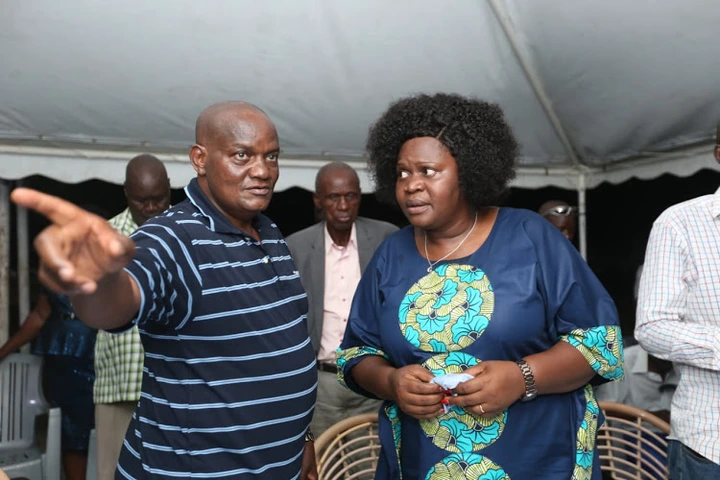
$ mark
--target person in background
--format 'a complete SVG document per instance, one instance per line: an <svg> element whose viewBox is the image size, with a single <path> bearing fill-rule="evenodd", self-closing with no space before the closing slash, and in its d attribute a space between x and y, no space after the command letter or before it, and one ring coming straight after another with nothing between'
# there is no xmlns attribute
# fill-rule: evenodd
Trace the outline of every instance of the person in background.
<svg viewBox="0 0 720 480"><path fill-rule="evenodd" d="M681 377L671 406L671 432L668 453L668 462L671 478L710 479L720 478L720 254L720 188L714 194L706 195L672 206L663 212L653 224L646 252L640 284L636 320L635 337L643 348L656 357L672 362ZM715 160L720 162L720 128L719 124L714 152Z"/></svg>
<svg viewBox="0 0 720 480"><path fill-rule="evenodd" d="M138 330L135 326L122 334L99 331L95 350L95 368L97 375L94 392L97 451L98 480L113 480L125 435L140 397L143 371L143 359L144 353ZM123 235L129 236L141 225L169 208L171 192L170 183L164 164L152 154L141 154L130 160L126 167L126 177L124 186L127 208L110 220L110 225Z"/></svg>
<svg viewBox="0 0 720 480"><path fill-rule="evenodd" d="M34 341L31 353L44 357L43 368L44 393L51 406L61 408L61 445L63 470L67 480L85 480L86 474L90 432L94 427L92 390L95 377L93 359L96 331L82 323L76 316L68 297L43 288L33 308L16 333L0 349L0 360L29 342Z"/></svg>
<svg viewBox="0 0 720 480"><path fill-rule="evenodd" d="M381 453L375 479L484 479L541 480L601 478L599 457L595 454L596 430L603 420L591 385L623 377L622 347L617 311L611 298L574 247L552 225L534 212L498 207L515 173L517 144L499 106L459 95L438 94L409 97L392 104L371 129L366 147L378 197L401 208L411 225L390 236L376 251L358 285L338 359L339 377L353 391L385 400L380 414Z"/></svg>
<svg viewBox="0 0 720 480"><path fill-rule="evenodd" d="M376 220L358 217L361 197L360 183L357 173L347 164L340 162L325 164L317 173L315 185L314 204L321 212L324 220L290 236L286 240L307 293L309 302L308 325L311 340L317 356L318 376L318 395L311 429L317 436L337 422L354 415L376 412L380 405L378 401L354 393L342 387L337 380L336 350L339 346L346 327L351 302L361 275L378 246L397 229L394 225Z"/></svg>
<svg viewBox="0 0 720 480"><path fill-rule="evenodd" d="M313 414L317 381L315 356L307 332L307 298L285 242L276 224L260 213L268 208L279 174L280 145L274 124L262 110L245 102L226 102L205 108L196 121L196 141L189 154L196 176L185 189L188 199L140 226L130 239L118 233L103 220L57 198L29 189L14 189L10 199L51 219L54 223L37 237L35 244L42 262L40 278L49 288L68 293L82 320L96 327L118 331L137 325L142 336L145 355L141 397L126 435L115 478L156 479L186 478L283 479L317 480L317 472L312 432L308 429Z"/></svg>
<svg viewBox="0 0 720 480"><path fill-rule="evenodd" d="M636 344L630 345L626 343L624 347L626 376L623 380L604 384L595 388L598 401L614 402L630 405L652 413L667 422L670 422L670 409L672 397L679 382L679 376L673 368L672 363L649 354L640 346ZM641 264L636 273L636 279L633 291L636 303L643 266ZM634 341L633 336L628 336L627 341Z"/></svg>
<svg viewBox="0 0 720 480"><path fill-rule="evenodd" d="M542 216L562 232L565 237L572 242L574 241L577 229L577 208L572 206L565 202L557 200L551 200L542 204L538 212Z"/></svg>
<svg viewBox="0 0 720 480"><path fill-rule="evenodd" d="M626 375L624 380L601 385L596 388L596 394L598 401L603 401L627 404L649 412L668 422L670 421L670 409L672 398L679 381L679 377L672 367L672 363L648 354L640 345L633 345L624 348Z"/></svg>

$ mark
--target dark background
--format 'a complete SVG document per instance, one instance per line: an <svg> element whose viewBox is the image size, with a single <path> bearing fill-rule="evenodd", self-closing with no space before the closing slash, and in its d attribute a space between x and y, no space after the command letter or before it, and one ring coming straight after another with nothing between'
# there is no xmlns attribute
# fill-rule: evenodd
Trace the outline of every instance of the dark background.
<svg viewBox="0 0 720 480"><path fill-rule="evenodd" d="M703 170L690 177L682 178L666 175L647 181L633 179L618 185L604 184L587 192L588 246L588 263L615 300L619 311L624 333L631 336L634 323L634 309L633 288L636 269L643 261L647 241L653 222L662 211L673 204L701 195L712 193L720 186L720 172ZM23 185L68 199L77 204L91 203L100 207L108 219L126 208L122 186L95 180L74 184L66 184L40 176L24 179ZM266 214L276 222L286 236L313 223L312 193L298 187L274 194L272 202ZM545 188L534 190L514 188L505 203L509 206L536 210L545 201L551 199L564 200L573 205L577 205L577 192L554 188ZM359 215L388 221L400 226L407 225L400 211L378 203L372 194L364 194ZM31 239L46 225L42 218L31 213L29 218ZM30 297L34 299L37 286L35 275L37 259L32 251L31 256L31 283L34 288ZM17 304L11 311L11 335L17 327ZM183 190L174 190L172 200L175 205L185 197ZM12 259L12 268L16 269L16 260ZM15 253L15 246L11 244L11 252Z"/></svg>

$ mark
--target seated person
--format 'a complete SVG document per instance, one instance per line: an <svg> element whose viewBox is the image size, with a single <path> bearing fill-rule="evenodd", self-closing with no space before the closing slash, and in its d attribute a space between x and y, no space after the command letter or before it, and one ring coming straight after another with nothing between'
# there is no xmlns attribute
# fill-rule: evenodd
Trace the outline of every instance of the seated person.
<svg viewBox="0 0 720 480"><path fill-rule="evenodd" d="M595 388L597 400L627 404L645 410L669 422L671 400L679 379L677 374L672 367L672 363L650 355L638 345L633 345L625 348L625 355L626 375L623 381L606 383Z"/></svg>

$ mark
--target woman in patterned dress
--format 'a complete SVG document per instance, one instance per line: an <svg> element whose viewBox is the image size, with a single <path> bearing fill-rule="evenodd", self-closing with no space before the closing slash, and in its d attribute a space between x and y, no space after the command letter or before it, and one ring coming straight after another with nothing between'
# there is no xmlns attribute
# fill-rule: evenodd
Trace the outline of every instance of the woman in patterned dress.
<svg viewBox="0 0 720 480"><path fill-rule="evenodd" d="M571 243L541 216L529 211L498 207L515 172L517 144L499 106L456 95L417 95L394 103L371 129L367 145L378 196L400 207L411 225L391 236L378 250L365 271L356 293L344 340L338 353L339 379L354 391L385 400L380 413L381 454L376 479L426 479L519 480L600 478L600 463L594 451L597 426L603 421L591 385L623 377L623 363L618 317L613 301ZM446 390L431 380L447 373L466 373L473 378Z"/></svg>

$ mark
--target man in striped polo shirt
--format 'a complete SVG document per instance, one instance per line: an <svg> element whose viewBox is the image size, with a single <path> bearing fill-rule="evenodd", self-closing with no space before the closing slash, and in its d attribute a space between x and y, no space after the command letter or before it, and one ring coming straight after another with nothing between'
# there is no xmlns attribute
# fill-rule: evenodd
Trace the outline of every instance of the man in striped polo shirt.
<svg viewBox="0 0 720 480"><path fill-rule="evenodd" d="M282 235L275 224L260 213L267 208L278 176L279 145L275 127L264 112L249 104L234 102L211 106L197 118L196 141L189 154L198 176L186 187L187 200L141 226L129 239L119 234L103 220L57 198L26 189L13 191L13 200L46 216L54 223L35 240L42 263L41 280L51 289L70 294L79 317L96 328L123 330L136 323L144 342L145 362L141 397L127 433L115 478L159 478L316 479L314 450L308 430L314 407L317 376L314 353L306 330L307 298Z"/></svg>

